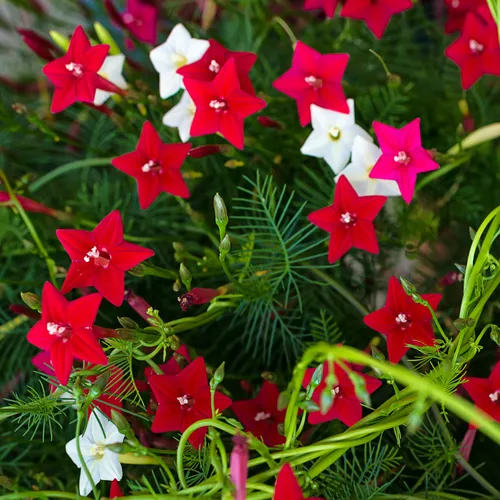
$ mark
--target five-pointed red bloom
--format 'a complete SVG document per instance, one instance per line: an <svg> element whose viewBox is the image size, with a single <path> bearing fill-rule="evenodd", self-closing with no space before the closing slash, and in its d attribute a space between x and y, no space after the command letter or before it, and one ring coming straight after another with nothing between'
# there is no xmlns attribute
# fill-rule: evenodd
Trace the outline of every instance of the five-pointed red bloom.
<svg viewBox="0 0 500 500"><path fill-rule="evenodd" d="M418 173L431 171L439 168L439 164L434 161L429 152L422 147L420 132L420 119L417 118L400 129L375 121L373 127L382 151L382 154L370 173L368 177L378 179L393 180L397 182L404 200L409 204L413 196Z"/></svg>
<svg viewBox="0 0 500 500"><path fill-rule="evenodd" d="M330 233L330 238L328 259L331 264L338 260L353 247L375 254L379 251L378 243L374 227L373 221L387 200L385 196L358 196L356 192L345 176L341 176L337 184L334 195L334 200L332 205L318 210L310 214L307 218L311 223Z"/></svg>
<svg viewBox="0 0 500 500"><path fill-rule="evenodd" d="M139 204L143 210L149 207L161 192L165 192L187 199L190 195L189 190L180 170L191 148L191 143L164 144L151 122L146 121L143 126L136 150L113 159L112 164L118 169L136 179L138 188Z"/></svg>
<svg viewBox="0 0 500 500"><path fill-rule="evenodd" d="M229 50L215 40L211 38L209 47L201 59L193 63L184 66L178 69L176 72L186 78L197 80L208 81L214 80L217 75L229 59L233 57L240 84L242 90L252 95L256 95L251 81L249 77L249 73L257 59L257 55L250 52L238 52Z"/></svg>
<svg viewBox="0 0 500 500"><path fill-rule="evenodd" d="M378 39L382 37L387 27L392 16L409 9L413 6L412 0L348 0L341 11L341 16L357 20L363 20Z"/></svg>
<svg viewBox="0 0 500 500"><path fill-rule="evenodd" d="M391 277L389 281L386 302L385 306L365 316L364 321L367 326L386 336L389 361L396 363L405 355L408 350L407 344L418 346L433 346L435 337L433 330L431 313L424 305L415 303L413 299L405 292L400 282L395 277ZM422 294L422 299L427 300L434 311L438 306L442 298L442 294Z"/></svg>
<svg viewBox="0 0 500 500"><path fill-rule="evenodd" d="M204 359L200 357L196 359L177 375L153 375L148 379L158 403L158 409L152 425L152 431L156 433L176 431L184 432L190 425L200 420L212 417L210 389L208 383ZM222 412L231 405L231 399L225 395L215 392L215 409ZM189 442L198 449L203 443L207 428L200 428L190 435Z"/></svg>
<svg viewBox="0 0 500 500"><path fill-rule="evenodd" d="M194 118L189 135L195 137L220 132L229 142L239 149L243 149L244 143L244 119L262 109L266 106L265 101L247 93L241 89L239 77L234 58L230 58L212 81L193 80L188 78L183 79L185 86L196 107Z"/></svg>
<svg viewBox="0 0 500 500"><path fill-rule="evenodd" d="M319 9L323 9L327 17L333 18L338 4L338 0L305 0L304 9L307 10Z"/></svg>
<svg viewBox="0 0 500 500"><path fill-rule="evenodd" d="M151 44L155 44L157 39L157 25L158 11L156 7L150 3L140 0L127 0L126 10L121 15L122 21L129 31L134 36L139 40Z"/></svg>
<svg viewBox="0 0 500 500"><path fill-rule="evenodd" d="M308 418L308 422L312 424L317 424L333 420L338 419L348 426L352 426L362 418L362 407L360 402L355 393L354 385L345 370L334 362L334 374L338 382L332 390L333 404L331 408L324 414L320 411L311 412ZM323 366L323 379L313 393L312 400L320 405L321 394L326 386L325 380L329 373L329 366L326 361ZM382 385L381 381L368 375L357 373L357 375L363 378L365 382L366 391L371 394ZM306 371L302 385L305 389L310 383L315 370L311 368ZM350 364L345 363L348 368L354 370Z"/></svg>
<svg viewBox="0 0 500 500"><path fill-rule="evenodd" d="M102 77L98 73L109 51L109 45L101 45L91 46L89 40L82 27L78 26L75 30L66 54L50 62L43 67L43 72L54 85L55 89L51 105L51 113L58 113L76 102L82 102L93 103L97 89L113 92L117 92L117 87Z"/></svg>
<svg viewBox="0 0 500 500"><path fill-rule="evenodd" d="M273 87L296 100L301 125L305 126L311 122L310 108L312 103L324 108L349 114L349 107L341 83L349 58L349 54L321 54L299 40L296 46L292 61L292 67L274 82Z"/></svg>
<svg viewBox="0 0 500 500"><path fill-rule="evenodd" d="M452 33L456 31L462 31L466 16L470 12L472 12L481 6L486 5L486 0L445 0L448 11L448 18L445 25L445 33Z"/></svg>
<svg viewBox="0 0 500 500"><path fill-rule="evenodd" d="M248 400L239 401L232 403L232 408L237 417L244 426L245 431L252 433L255 437L262 439L266 446L272 447L285 443L285 437L279 433L278 428L279 424L283 423L285 418L286 410L278 410L277 404L279 395L279 389L275 384L265 381L256 398Z"/></svg>
<svg viewBox="0 0 500 500"><path fill-rule="evenodd" d="M496 25L491 16L488 7L483 7L474 12L468 13L463 27L462 35L445 50L445 55L448 57L460 67L462 87L467 90L484 74L500 75L500 50Z"/></svg>
<svg viewBox="0 0 500 500"><path fill-rule="evenodd" d="M50 362L54 369L57 378L61 384L66 385L71 371L74 358L102 365L107 365L107 357L93 334L92 329L102 298L97 294L88 295L71 302L67 301L61 293L50 283L46 282L42 291L42 318L30 330L27 336L29 342L42 350L50 352Z"/></svg>
<svg viewBox="0 0 500 500"><path fill-rule="evenodd" d="M277 478L273 500L304 500L305 498L298 482L290 465L287 462L280 471ZM310 498L310 500L323 500L315 496L315 498Z"/></svg>
<svg viewBox="0 0 500 500"><path fill-rule="evenodd" d="M500 422L500 362L497 362L488 378L467 377L468 381L463 386L477 407L499 422Z"/></svg>
<svg viewBox="0 0 500 500"><path fill-rule="evenodd" d="M119 306L123 302L124 294L124 273L155 254L152 250L124 241L122 217L119 211L115 210L108 215L91 231L72 229L58 229L56 234L60 242L71 258L72 262L62 287L62 292L66 293L75 288L81 288L94 286L101 295L114 305Z"/></svg>

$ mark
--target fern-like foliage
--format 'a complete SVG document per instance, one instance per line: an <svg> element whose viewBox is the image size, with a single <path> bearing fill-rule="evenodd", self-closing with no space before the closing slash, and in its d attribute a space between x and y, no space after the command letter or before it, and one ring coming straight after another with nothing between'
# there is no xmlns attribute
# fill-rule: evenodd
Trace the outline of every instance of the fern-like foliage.
<svg viewBox="0 0 500 500"><path fill-rule="evenodd" d="M341 339L342 333L334 317L325 310L321 308L319 316L312 319L310 323L310 331L315 342L320 342L322 341L331 344L335 344Z"/></svg>
<svg viewBox="0 0 500 500"><path fill-rule="evenodd" d="M300 316L303 311L303 297L301 286L311 281L306 274L318 266L317 259L326 260L326 254L321 247L324 241L314 236L315 228L306 222L304 213L305 203L296 208L293 202L295 196L294 192L288 193L286 186L278 189L271 177L262 178L258 173L255 181L245 177L248 187L240 187L240 192L247 196L234 199L234 208L235 214L230 218L238 223L233 227L241 243L239 249L235 252L236 262L240 263L239 280L248 297L238 312L246 315L244 340L255 354L261 353L266 362L270 363L273 347L280 345L289 364L299 351L300 340L295 334L302 325Z"/></svg>

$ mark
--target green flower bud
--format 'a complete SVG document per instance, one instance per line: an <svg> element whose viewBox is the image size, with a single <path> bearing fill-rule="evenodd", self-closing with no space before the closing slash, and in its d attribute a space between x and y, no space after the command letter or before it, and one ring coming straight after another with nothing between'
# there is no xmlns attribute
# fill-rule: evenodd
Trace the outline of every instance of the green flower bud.
<svg viewBox="0 0 500 500"><path fill-rule="evenodd" d="M322 391L320 395L320 410L322 415L325 415L332 408L334 400L334 395L333 397L332 389L328 387L325 387Z"/></svg>
<svg viewBox="0 0 500 500"><path fill-rule="evenodd" d="M300 408L308 412L313 412L320 411L320 406L315 402L311 400L307 400L299 404Z"/></svg>
<svg viewBox="0 0 500 500"><path fill-rule="evenodd" d="M138 277L144 277L145 275L145 266L144 264L140 264L127 271L132 275Z"/></svg>
<svg viewBox="0 0 500 500"><path fill-rule="evenodd" d="M118 46L107 29L99 22L94 23L94 28L98 38L101 43L109 45L110 49L109 50L109 55L115 55L122 54Z"/></svg>
<svg viewBox="0 0 500 500"><path fill-rule="evenodd" d="M364 377L359 374L355 372L350 372L348 375L354 387L356 397L363 403L368 406L372 405L371 404L371 399L366 387L366 383Z"/></svg>
<svg viewBox="0 0 500 500"><path fill-rule="evenodd" d="M311 380L309 384L309 387L313 389L317 387L322 382L323 376L323 364L319 364L313 373Z"/></svg>
<svg viewBox="0 0 500 500"><path fill-rule="evenodd" d="M179 273L180 277L183 283L189 291L191 287L192 276L189 270L183 263L180 264Z"/></svg>
<svg viewBox="0 0 500 500"><path fill-rule="evenodd" d="M225 362L222 362L222 363L216 370L210 382L210 386L213 390L214 389L223 381L225 373Z"/></svg>
<svg viewBox="0 0 500 500"><path fill-rule="evenodd" d="M284 391L279 394L277 404L277 408L280 412L281 411L287 408L290 398L288 391Z"/></svg>
<svg viewBox="0 0 500 500"><path fill-rule="evenodd" d="M499 346L500 346L500 329L498 326L494 325L492 325L490 335L491 340Z"/></svg>
<svg viewBox="0 0 500 500"><path fill-rule="evenodd" d="M98 376L96 380L93 384L89 392L89 397L93 400L98 398L104 392L109 380L110 376L110 372L109 370Z"/></svg>
<svg viewBox="0 0 500 500"><path fill-rule="evenodd" d="M400 282L405 292L410 295L415 293L417 290L415 286L410 282L404 278L402 277L400 277Z"/></svg>
<svg viewBox="0 0 500 500"><path fill-rule="evenodd" d="M35 294L30 292L21 292L21 298L26 305L31 309L40 312L41 306L40 298Z"/></svg>
<svg viewBox="0 0 500 500"><path fill-rule="evenodd" d="M226 207L223 198L217 193L214 197L213 203L216 223L220 228L221 225L225 228L228 222L228 216Z"/></svg>
<svg viewBox="0 0 500 500"><path fill-rule="evenodd" d="M130 330L134 330L138 328L139 328L139 326L136 322L131 319L127 317L117 317L118 321L123 328Z"/></svg>
<svg viewBox="0 0 500 500"><path fill-rule="evenodd" d="M67 52L69 45L70 42L68 37L66 37L58 32L54 30L50 30L49 33L50 36L56 45L60 47L63 51Z"/></svg>
<svg viewBox="0 0 500 500"><path fill-rule="evenodd" d="M117 428L120 433L125 435L129 439L135 438L129 423L123 415L112 408L111 413L111 419L114 424Z"/></svg>
<svg viewBox="0 0 500 500"><path fill-rule="evenodd" d="M229 236L226 234L222 240L219 247L220 256L219 257L221 261L224 261L226 256L229 252L231 248L231 242Z"/></svg>

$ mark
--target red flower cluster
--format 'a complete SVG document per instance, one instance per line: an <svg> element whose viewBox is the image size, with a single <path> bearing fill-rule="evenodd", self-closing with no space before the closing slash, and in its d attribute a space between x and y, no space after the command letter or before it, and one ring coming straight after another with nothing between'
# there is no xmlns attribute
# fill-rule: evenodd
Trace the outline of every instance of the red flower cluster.
<svg viewBox="0 0 500 500"><path fill-rule="evenodd" d="M387 27L392 16L412 8L412 0L347 0L340 13L342 17L365 21L368 27L378 39L382 37ZM306 0L304 6L305 10L322 9L328 17L333 17L338 4L338 0Z"/></svg>

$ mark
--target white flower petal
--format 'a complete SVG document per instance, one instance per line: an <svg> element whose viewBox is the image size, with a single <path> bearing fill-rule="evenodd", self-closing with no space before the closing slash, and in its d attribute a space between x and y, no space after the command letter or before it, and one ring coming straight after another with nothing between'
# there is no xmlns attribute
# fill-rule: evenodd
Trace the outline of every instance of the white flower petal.
<svg viewBox="0 0 500 500"><path fill-rule="evenodd" d="M113 95L113 93L99 89L97 89L95 95L93 104L96 106L100 106L104 104L105 103L107 99Z"/></svg>
<svg viewBox="0 0 500 500"><path fill-rule="evenodd" d="M76 437L66 444L66 452L71 459L77 467L81 467L81 463L78 454L76 444ZM92 456L91 452L94 445L87 437L81 435L80 440L80 447L82 454L84 458Z"/></svg>
<svg viewBox="0 0 500 500"><path fill-rule="evenodd" d="M125 54L117 54L119 55L107 56L99 72L100 75L120 88L124 89L127 88L127 83L124 78L122 73L125 60ZM113 93L97 89L93 104L100 107Z"/></svg>
<svg viewBox="0 0 500 500"><path fill-rule="evenodd" d="M302 154L319 158L323 158L325 155L332 142L328 135L319 130L313 130L308 137L300 150Z"/></svg>
<svg viewBox="0 0 500 500"><path fill-rule="evenodd" d="M192 38L188 30L179 22L172 30L168 36L167 41L173 48L175 52L185 54L188 46Z"/></svg>
<svg viewBox="0 0 500 500"><path fill-rule="evenodd" d="M327 150L324 159L335 173L339 173L345 166L348 163L351 150L349 146L344 143L344 142L340 140L338 141L330 141L331 146Z"/></svg>
<svg viewBox="0 0 500 500"><path fill-rule="evenodd" d="M186 56L187 60L187 64L190 64L199 60L205 53L211 44L206 40L192 39L187 49Z"/></svg>
<svg viewBox="0 0 500 500"><path fill-rule="evenodd" d="M89 495L92 491L92 487L87 475L83 468L81 469L79 485L80 494L85 497ZM98 461L94 459L86 459L85 461L90 474L93 480L96 485L100 482L101 479L99 471Z"/></svg>
<svg viewBox="0 0 500 500"><path fill-rule="evenodd" d="M178 92L182 87L182 76L177 74L176 71L168 72L165 71L160 73L160 97L163 99L170 97Z"/></svg>
<svg viewBox="0 0 500 500"><path fill-rule="evenodd" d="M119 460L119 455L116 453L106 449L103 457L99 462L99 472L101 480L111 481L115 479L120 480L122 479L123 473L122 466Z"/></svg>

